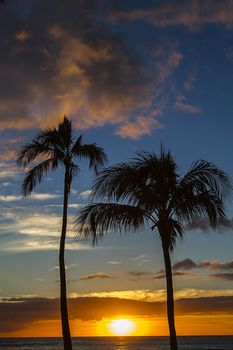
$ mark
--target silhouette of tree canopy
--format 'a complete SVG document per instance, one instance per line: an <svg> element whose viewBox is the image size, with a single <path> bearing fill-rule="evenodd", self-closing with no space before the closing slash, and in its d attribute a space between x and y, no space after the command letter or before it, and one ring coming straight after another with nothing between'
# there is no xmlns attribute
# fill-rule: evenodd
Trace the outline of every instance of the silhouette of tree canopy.
<svg viewBox="0 0 233 350"><path fill-rule="evenodd" d="M75 139L73 134L71 121L65 116L64 120L59 124L57 128L42 129L35 138L33 138L32 142L25 145L18 151L18 162L24 169L32 164L33 166L26 174L25 178L22 185L22 193L25 197L31 194L34 189L43 179L48 172L56 170L61 165L65 168L64 183L63 212L62 228L61 232L59 256L60 282L60 303L63 339L65 350L72 350L72 345L69 324L66 290L66 284L65 261L64 256L67 225L68 199L73 178L78 175L80 169L76 161L83 159L89 161L89 168L96 172L99 167L103 166L106 160L106 156L102 148L98 147L95 143L91 144L84 144L81 136Z"/></svg>
<svg viewBox="0 0 233 350"><path fill-rule="evenodd" d="M161 149L160 154L142 152L137 154L135 158L130 161L111 166L101 171L95 181L92 192L94 199L100 198L101 202L95 202L81 209L75 222L78 237L92 237L94 244L109 231L136 230L142 229L146 225L159 234L162 245L166 275L167 297L167 314L170 333L170 346L171 350L177 350L177 342L175 326L172 272L170 255L174 249L177 239L183 237L186 224L201 218L207 218L212 228L217 228L226 221L225 208L225 202L232 188L228 176L214 164L203 160L199 160L193 164L187 173L183 176L179 175L177 166L170 152L165 152Z"/></svg>

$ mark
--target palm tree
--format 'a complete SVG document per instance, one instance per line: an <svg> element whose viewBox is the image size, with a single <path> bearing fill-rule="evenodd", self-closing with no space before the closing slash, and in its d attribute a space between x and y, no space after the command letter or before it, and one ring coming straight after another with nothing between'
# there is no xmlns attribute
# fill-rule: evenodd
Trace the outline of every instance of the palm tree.
<svg viewBox="0 0 233 350"><path fill-rule="evenodd" d="M189 171L182 178L177 171L177 166L170 152L164 152L162 148L159 156L153 153L138 153L137 157L126 163L121 163L102 170L97 177L92 191L94 198L99 197L105 201L88 205L79 211L75 224L79 236L92 237L94 243L110 230L126 230L131 229L138 230L148 223L152 230L157 230L161 240L165 266L167 298L167 313L170 335L170 346L171 350L177 350L177 341L175 328L172 271L170 255L174 249L177 238L182 238L185 230L186 224L201 218L208 219L211 226L215 229L225 222L226 218L225 214L224 203L231 187L230 182L226 174L213 164L206 161L200 160L193 164Z"/></svg>
<svg viewBox="0 0 233 350"><path fill-rule="evenodd" d="M75 140L72 131L72 125L70 120L66 116L57 128L42 129L32 141L21 148L18 153L18 162L25 168L29 166L33 162L33 167L27 172L22 185L22 193L26 198L42 180L45 175L50 171L56 170L60 164L65 168L64 180L63 215L60 243L59 258L60 280L60 306L64 347L65 350L72 350L72 346L69 325L66 290L66 279L64 253L65 253L65 244L67 225L67 219L68 199L73 178L78 175L79 167L75 162L76 159L88 159L90 168L96 172L99 167L104 165L106 158L104 151L95 144L83 144L81 135ZM34 166L34 162L38 163Z"/></svg>

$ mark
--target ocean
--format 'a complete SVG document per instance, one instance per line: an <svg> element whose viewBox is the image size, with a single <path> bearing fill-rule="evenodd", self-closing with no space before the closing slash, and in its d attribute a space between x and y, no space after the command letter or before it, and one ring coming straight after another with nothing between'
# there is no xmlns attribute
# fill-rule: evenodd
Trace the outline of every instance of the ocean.
<svg viewBox="0 0 233 350"><path fill-rule="evenodd" d="M90 337L88 338L73 338L73 350L169 350L169 337ZM62 338L0 338L0 350L62 350L63 348ZM188 337L178 337L179 350L233 350L233 336L202 336Z"/></svg>

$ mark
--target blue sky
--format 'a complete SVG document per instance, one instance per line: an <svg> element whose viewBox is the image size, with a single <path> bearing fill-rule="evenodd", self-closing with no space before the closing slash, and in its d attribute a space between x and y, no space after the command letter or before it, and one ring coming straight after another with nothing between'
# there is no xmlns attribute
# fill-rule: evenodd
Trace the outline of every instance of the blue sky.
<svg viewBox="0 0 233 350"><path fill-rule="evenodd" d="M107 152L109 165L127 160L140 150L159 152L161 143L172 152L182 175L196 159L204 159L215 163L233 178L232 148L233 111L233 1L146 1L70 1L68 5L59 0L43 1L9 0L6 6L0 5L0 200L0 257L1 275L0 298L8 298L28 296L35 297L41 296L50 298L58 296L58 247L61 217L63 174L62 169L49 175L30 198L24 200L19 192L24 175L15 162L17 148L32 138L40 128L55 126L66 114L72 121L76 136L82 134L85 142L95 142ZM79 176L73 183L70 199L70 215L66 257L69 294L74 296L127 291L153 292L155 300L166 285L162 277L163 259L159 240L149 229L135 234L130 232L127 236L111 233L94 249L90 243L76 241L72 226L76 211L88 201L93 177L83 162ZM229 228L223 228L221 234L208 228L198 228L188 231L185 240L178 243L173 256L173 263L183 261L183 266L175 278L175 291L187 296L233 295L232 236L233 202L227 205ZM187 265L187 259L191 259L195 266Z"/></svg>

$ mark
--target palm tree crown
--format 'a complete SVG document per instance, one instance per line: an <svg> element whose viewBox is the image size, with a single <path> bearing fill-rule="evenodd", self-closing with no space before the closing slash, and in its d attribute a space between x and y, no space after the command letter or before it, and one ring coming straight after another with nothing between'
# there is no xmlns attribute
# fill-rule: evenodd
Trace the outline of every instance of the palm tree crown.
<svg viewBox="0 0 233 350"><path fill-rule="evenodd" d="M177 238L183 237L186 224L202 218L208 219L211 226L217 228L226 221L224 204L231 189L231 184L226 174L212 163L202 160L197 161L183 177L179 175L176 164L170 152L164 152L162 148L159 156L153 153L138 153L136 158L126 163L121 163L102 170L96 180L92 191L94 198L99 197L107 201L91 204L81 209L75 223L78 231L78 235L86 237L92 236L94 245L99 237L101 237L110 230L117 230L140 229L146 224L150 226L152 230L157 229L161 239L166 273L167 297L167 312L170 334L170 346L171 350L177 350L177 345L174 315L174 307L172 273L170 254L174 248Z"/></svg>
<svg viewBox="0 0 233 350"><path fill-rule="evenodd" d="M97 173L98 168L104 165L106 161L106 156L102 148L99 147L95 144L83 144L81 135L75 141L72 134L72 125L70 120L65 115L63 122L59 123L58 127L56 128L43 129L32 141L32 142L25 145L18 151L18 162L25 168L31 163L38 159L38 164L36 165L27 173L22 186L22 192L24 196L28 196L32 192L36 185L40 183L48 171L57 169L59 165L62 165L69 169L70 183L71 184L73 177L77 175L79 171L79 166L75 162L76 159L89 159L89 167L93 169Z"/></svg>
<svg viewBox="0 0 233 350"><path fill-rule="evenodd" d="M160 237L172 252L177 237L183 237L185 225L199 219L204 218L208 219L213 229L218 227L226 221L224 203L231 188L230 182L226 174L212 163L202 160L195 162L186 174L182 178L177 172L177 166L170 152L162 152L159 156L153 153L138 153L137 157L127 163L121 163L102 170L97 177L92 192L93 196L107 199L109 201L89 205L80 210L76 223L77 228L80 235L91 236L95 241L110 229L127 230L131 228L138 229L146 223L150 225L152 229L166 226L165 234Z"/></svg>

